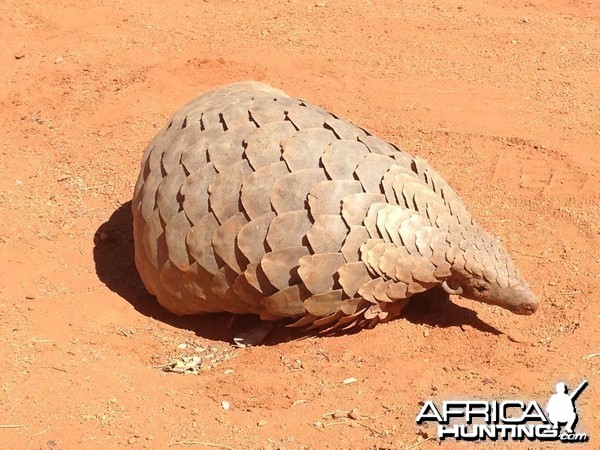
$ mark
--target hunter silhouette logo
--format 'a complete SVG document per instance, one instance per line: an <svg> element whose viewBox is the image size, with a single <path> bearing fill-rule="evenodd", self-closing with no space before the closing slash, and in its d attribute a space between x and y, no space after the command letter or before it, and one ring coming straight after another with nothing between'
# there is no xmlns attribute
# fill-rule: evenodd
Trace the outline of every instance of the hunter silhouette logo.
<svg viewBox="0 0 600 450"><path fill-rule="evenodd" d="M431 400L424 402L416 420L417 424L432 422L438 422L438 436L440 440L451 439L472 441L489 439L493 441L499 440L560 441L566 443L588 442L590 437L585 433L574 433L578 417L575 405L576 400L589 383L585 379L576 389L569 393L566 384L562 382L556 384L555 393L551 395L545 410L535 401L525 402L518 400L492 401L476 400L454 400L442 402L439 408Z"/></svg>
<svg viewBox="0 0 600 450"><path fill-rule="evenodd" d="M574 402L577 397L587 385L589 381L585 380L570 395L566 393L567 389L565 384L561 382L557 383L556 388L556 393L552 395L546 408L549 420L552 422L554 430L559 428L559 423L566 423L565 431L570 434L574 434L574 427L578 418Z"/></svg>

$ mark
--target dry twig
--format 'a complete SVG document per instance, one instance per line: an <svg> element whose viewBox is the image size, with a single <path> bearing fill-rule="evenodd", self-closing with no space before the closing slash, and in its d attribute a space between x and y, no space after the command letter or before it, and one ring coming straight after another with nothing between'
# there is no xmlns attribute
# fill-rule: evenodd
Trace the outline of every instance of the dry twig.
<svg viewBox="0 0 600 450"><path fill-rule="evenodd" d="M325 431L320 428L316 426L315 425L308 422L306 422L308 425L312 427L318 431L322 433L325 433L323 432Z"/></svg>
<svg viewBox="0 0 600 450"><path fill-rule="evenodd" d="M201 441L183 440L172 442L173 443L168 443L167 446L170 447L177 445L182 445L186 446L199 445L209 447L219 448L227 450L235 450L234 448L223 444L215 443Z"/></svg>
<svg viewBox="0 0 600 450"><path fill-rule="evenodd" d="M50 428L50 426L47 426L45 429L31 436L31 438L32 438L47 432Z"/></svg>

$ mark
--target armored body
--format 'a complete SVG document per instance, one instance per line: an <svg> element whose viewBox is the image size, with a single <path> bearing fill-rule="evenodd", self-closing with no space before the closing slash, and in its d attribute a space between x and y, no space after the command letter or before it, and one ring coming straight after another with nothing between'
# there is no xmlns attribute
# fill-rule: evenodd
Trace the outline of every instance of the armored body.
<svg viewBox="0 0 600 450"><path fill-rule="evenodd" d="M241 82L204 94L178 110L145 150L132 202L136 265L146 287L165 308L177 314L196 314L223 311L258 314L264 319L296 318L296 324L331 329L372 326L398 316L409 298L434 288L506 308L518 314L531 314L539 303L500 243L477 224L455 192L427 162L322 109L259 82Z"/></svg>

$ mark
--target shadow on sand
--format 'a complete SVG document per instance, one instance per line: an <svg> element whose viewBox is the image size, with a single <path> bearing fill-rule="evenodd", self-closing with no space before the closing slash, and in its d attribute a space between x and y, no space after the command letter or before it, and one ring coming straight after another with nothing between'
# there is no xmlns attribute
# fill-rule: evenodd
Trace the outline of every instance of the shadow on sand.
<svg viewBox="0 0 600 450"><path fill-rule="evenodd" d="M178 316L169 312L159 305L155 298L146 291L135 267L132 223L131 202L129 201L117 209L106 222L101 225L95 233L94 258L95 266L98 277L109 289L123 298L142 314L181 329L191 330L201 337L216 341L232 342L234 336L261 321L254 315L237 316L227 313L212 314L203 316ZM421 295L408 304L403 317L413 323L427 324L438 327L449 327L469 325L483 332L499 335L501 331L480 320L475 312L452 303L443 291L434 291L426 295ZM278 323L262 345L271 345L311 335L305 331L287 328L282 323Z"/></svg>

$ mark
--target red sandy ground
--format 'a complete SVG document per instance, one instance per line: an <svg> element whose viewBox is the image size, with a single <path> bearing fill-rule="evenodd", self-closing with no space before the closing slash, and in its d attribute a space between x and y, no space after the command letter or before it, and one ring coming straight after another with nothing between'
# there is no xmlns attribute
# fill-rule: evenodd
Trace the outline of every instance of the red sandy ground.
<svg viewBox="0 0 600 450"><path fill-rule="evenodd" d="M227 448L314 449L437 447L434 427L414 424L420 401L460 398L547 400L557 380L574 386L586 377L591 383L578 400L579 429L591 435L590 448L599 448L600 432L600 295L600 156L600 5L594 0L512 0L300 1L216 1L150 2L109 0L40 2L5 0L0 1L0 251L2 266L0 277L0 447L10 449L160 448L209 443ZM543 303L537 315L519 318L505 311L456 298L446 310L418 310L409 317L352 335L286 340L284 331L267 345L233 352L228 342L240 326L225 315L202 318L177 318L163 311L143 289L132 265L129 202L144 146L179 106L208 89L241 79L258 79L320 105L427 159L455 187L482 226L500 236ZM197 376L166 373L157 367L178 355L212 353L222 362ZM355 420L326 414L357 409ZM486 443L481 446L508 447L507 443Z"/></svg>

